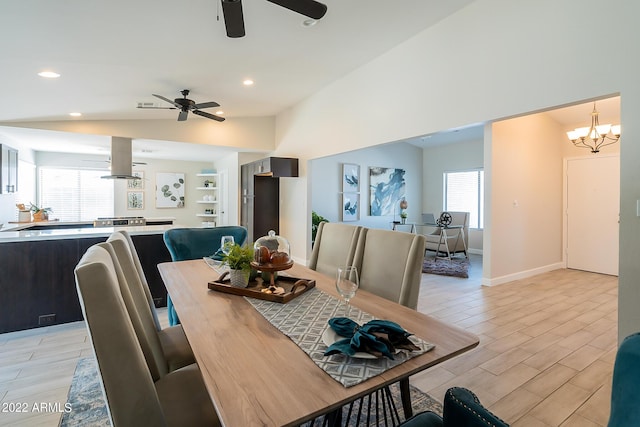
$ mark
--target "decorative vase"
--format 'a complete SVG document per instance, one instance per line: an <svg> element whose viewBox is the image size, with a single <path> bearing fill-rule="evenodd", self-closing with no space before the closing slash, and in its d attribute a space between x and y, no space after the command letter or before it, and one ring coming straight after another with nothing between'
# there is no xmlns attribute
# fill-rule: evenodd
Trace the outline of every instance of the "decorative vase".
<svg viewBox="0 0 640 427"><path fill-rule="evenodd" d="M246 270L238 269L240 270L234 269L230 269L229 273L230 281L231 286L240 288L244 288L248 285L249 281L250 271Z"/></svg>
<svg viewBox="0 0 640 427"><path fill-rule="evenodd" d="M401 223L404 224L406 223L406 218L402 217L401 219Z"/></svg>
<svg viewBox="0 0 640 427"><path fill-rule="evenodd" d="M33 212L33 221L35 222L39 222L48 220L48 214L45 212L43 211Z"/></svg>
<svg viewBox="0 0 640 427"><path fill-rule="evenodd" d="M31 222L32 218L31 216L31 212L27 210L20 210L19 213L18 218L18 222Z"/></svg>

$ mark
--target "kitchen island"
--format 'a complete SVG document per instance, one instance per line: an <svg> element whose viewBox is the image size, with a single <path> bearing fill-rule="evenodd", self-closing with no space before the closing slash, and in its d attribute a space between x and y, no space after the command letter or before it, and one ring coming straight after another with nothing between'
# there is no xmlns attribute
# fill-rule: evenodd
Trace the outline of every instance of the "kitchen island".
<svg viewBox="0 0 640 427"><path fill-rule="evenodd" d="M8 332L82 320L82 314L77 295L73 270L82 256L89 247L97 243L104 242L115 230L126 229L131 235L142 263L156 307L166 305L166 290L157 269L157 263L172 261L162 238L164 231L175 226L171 225L156 225L117 227L88 227L78 223L78 228L66 227L67 223L57 223L64 226L51 229L38 229L47 224L41 223L25 223L16 228L0 231L0 333Z"/></svg>

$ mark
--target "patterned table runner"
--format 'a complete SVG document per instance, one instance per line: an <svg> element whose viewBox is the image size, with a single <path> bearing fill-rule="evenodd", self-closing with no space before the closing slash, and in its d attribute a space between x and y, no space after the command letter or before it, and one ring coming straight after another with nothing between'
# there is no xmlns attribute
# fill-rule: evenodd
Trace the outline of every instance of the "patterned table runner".
<svg viewBox="0 0 640 427"><path fill-rule="evenodd" d="M245 297L267 320L299 346L314 362L318 366L333 378L346 387L353 386L432 349L434 345L414 336L409 337L422 350L409 352L401 351L394 356L394 361L386 358L373 359L355 358L339 354L324 356L327 347L324 343L322 337L325 330L329 328L328 320L334 317L345 317L345 306L344 302L315 288L310 291L285 304ZM348 317L362 324L374 319L373 316L351 305Z"/></svg>

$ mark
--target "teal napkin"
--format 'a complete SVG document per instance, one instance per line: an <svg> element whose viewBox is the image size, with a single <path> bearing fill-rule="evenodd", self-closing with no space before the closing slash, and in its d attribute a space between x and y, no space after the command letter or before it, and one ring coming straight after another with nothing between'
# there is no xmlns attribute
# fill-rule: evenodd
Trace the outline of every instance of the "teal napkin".
<svg viewBox="0 0 640 427"><path fill-rule="evenodd" d="M358 352L366 352L377 357L386 357L390 359L394 359L394 353L399 349L405 349L410 351L419 350L419 347L412 343L408 338L412 334L404 330L401 326L394 322L386 320L372 320L361 326L351 319L343 317L337 317L329 320L328 322L331 328L339 335L346 338L337 341L327 348L324 356L340 353L351 356Z"/></svg>

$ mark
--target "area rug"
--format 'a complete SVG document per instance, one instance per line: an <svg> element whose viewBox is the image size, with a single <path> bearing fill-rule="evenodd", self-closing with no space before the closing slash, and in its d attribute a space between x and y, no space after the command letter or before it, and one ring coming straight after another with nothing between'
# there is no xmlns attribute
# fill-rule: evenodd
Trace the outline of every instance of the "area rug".
<svg viewBox="0 0 640 427"><path fill-rule="evenodd" d="M78 362L69 392L67 401L71 406L71 411L63 414L60 425L61 427L98 426L111 426L98 377L97 365L94 358L82 358ZM429 410L442 415L442 405L437 401L411 385L411 397L414 414L419 412ZM400 420L404 420L398 384L390 385L392 399L400 415ZM360 422L357 422L358 407L360 403L356 402L351 409L349 421L346 425L351 426L365 425L364 415L360 415ZM375 404L380 407L378 414L383 414L382 404L374 396L372 402L372 407L369 411L369 404L367 396L363 401L363 412L369 412L375 420ZM304 424L306 426L322 426L322 420L317 420ZM349 404L343 408L343 416L345 420L349 412ZM370 426L379 424L370 418ZM390 425L394 425L394 421L389 421Z"/></svg>
<svg viewBox="0 0 640 427"><path fill-rule="evenodd" d="M60 426L65 427L94 426L111 426L98 375L96 360L93 358L81 358L78 361L68 395L67 401L71 406L71 411L63 413L61 420Z"/></svg>
<svg viewBox="0 0 640 427"><path fill-rule="evenodd" d="M426 273L464 278L468 278L469 261L465 258L452 258L451 260L432 257L426 257L423 262L422 272Z"/></svg>

